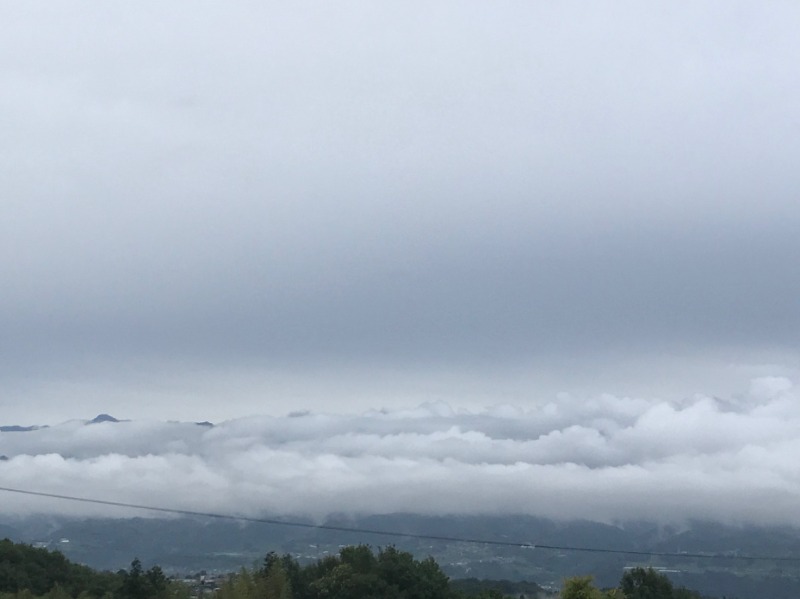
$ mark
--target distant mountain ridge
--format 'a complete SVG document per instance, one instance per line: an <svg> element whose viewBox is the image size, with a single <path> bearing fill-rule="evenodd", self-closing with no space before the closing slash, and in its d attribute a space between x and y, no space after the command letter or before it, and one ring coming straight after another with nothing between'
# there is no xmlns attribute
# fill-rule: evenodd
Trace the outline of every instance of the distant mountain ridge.
<svg viewBox="0 0 800 599"><path fill-rule="evenodd" d="M14 433L19 432L30 432L50 428L52 425L0 425L0 432ZM90 420L82 421L85 424L115 423L132 422L130 419L119 419L107 413L101 413ZM215 426L212 422L206 421L191 422L191 424L204 427L212 428Z"/></svg>
<svg viewBox="0 0 800 599"><path fill-rule="evenodd" d="M38 426L38 425L25 426L15 425L7 425L3 426L0 426L0 432L27 432L41 429L42 428L48 428L47 425Z"/></svg>
<svg viewBox="0 0 800 599"><path fill-rule="evenodd" d="M0 425L0 432L28 432L50 428L50 425L30 425L26 426L20 425ZM84 424L94 424L107 422L116 423L121 422L120 420L106 413L101 413L90 420L84 422Z"/></svg>

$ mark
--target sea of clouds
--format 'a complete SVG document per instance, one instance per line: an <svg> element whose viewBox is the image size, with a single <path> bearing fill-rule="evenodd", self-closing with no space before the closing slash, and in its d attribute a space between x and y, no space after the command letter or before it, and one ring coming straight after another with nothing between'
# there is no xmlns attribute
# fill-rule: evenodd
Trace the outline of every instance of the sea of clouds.
<svg viewBox="0 0 800 599"><path fill-rule="evenodd" d="M122 502L241 515L309 516L320 520L333 513L358 515L409 512L424 514L526 514L563 519L581 518L609 522L643 519L674 523L699 518L735 523L800 525L800 467L800 399L790 380L770 376L754 380L746 393L725 399L703 396L672 401L603 395L589 399L564 396L535 407L496 406L477 411L457 410L444 403L424 404L413 410L376 411L355 415L308 413L240 418L207 427L193 423L142 421L88 423L75 420L29 432L0 432L0 486ZM0 492L2 514L64 513L78 515L131 516L131 510Z"/></svg>

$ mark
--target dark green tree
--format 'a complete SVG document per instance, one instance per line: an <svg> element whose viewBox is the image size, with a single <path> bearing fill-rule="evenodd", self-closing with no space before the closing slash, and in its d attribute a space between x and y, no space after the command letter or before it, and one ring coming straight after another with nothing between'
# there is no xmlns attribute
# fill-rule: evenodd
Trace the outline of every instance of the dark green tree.
<svg viewBox="0 0 800 599"><path fill-rule="evenodd" d="M580 576L566 579L563 584L561 593L560 595L561 599L603 599L603 593L593 585L592 576Z"/></svg>
<svg viewBox="0 0 800 599"><path fill-rule="evenodd" d="M267 599L292 599L291 583L286 573L280 560L276 560L269 568L265 576L263 585Z"/></svg>
<svg viewBox="0 0 800 599"><path fill-rule="evenodd" d="M13 594L28 591L36 596L44 596L57 587L55 594L67 594L74 598L82 593L91 598L99 598L113 591L118 585L118 578L113 574L96 572L85 566L72 563L60 552L34 547L5 539L0 541L0 593L9 593Z"/></svg>
<svg viewBox="0 0 800 599"><path fill-rule="evenodd" d="M117 595L120 599L161 599L169 596L169 585L166 577L159 566L155 566L145 572L139 559L135 558L128 571L122 570L118 573L121 581Z"/></svg>
<svg viewBox="0 0 800 599"><path fill-rule="evenodd" d="M132 562L129 571L122 570L119 572L122 582L118 593L121 599L148 599L147 581L144 575L141 562L137 557Z"/></svg>
<svg viewBox="0 0 800 599"><path fill-rule="evenodd" d="M627 599L673 599L673 586L670 580L664 575L651 568L645 568L637 567L626 571L623 575L620 582L620 588L625 595Z"/></svg>

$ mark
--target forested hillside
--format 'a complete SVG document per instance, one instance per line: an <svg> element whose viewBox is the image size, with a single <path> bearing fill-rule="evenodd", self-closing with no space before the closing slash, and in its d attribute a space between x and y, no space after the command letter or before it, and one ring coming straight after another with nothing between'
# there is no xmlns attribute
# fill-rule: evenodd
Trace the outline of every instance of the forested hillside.
<svg viewBox="0 0 800 599"><path fill-rule="evenodd" d="M92 599L175 599L188 596L188 590L168 580L159 567L155 566L145 571L138 560L134 560L129 569L116 572L98 572L86 566L69 562L62 553L4 540L0 541L0 599L42 597L49 599L65 599L69 598Z"/></svg>
<svg viewBox="0 0 800 599"><path fill-rule="evenodd" d="M209 586L190 587L178 582L168 580L157 565L145 571L136 558L130 568L113 573L96 571L69 561L60 553L12 542L6 539L0 542L0 599L187 599L191 596L207 595L216 599L397 599L500 599L507 597L537 598L551 596L535 584L480 580L450 581L433 558L418 560L412 554L390 546L376 551L365 545L343 547L337 554L303 566L290 555L267 554L260 567L240 570ZM590 576L566 579L560 596L566 599L701 599L700 594L684 589L675 589L667 577L650 569L637 568L624 573L618 588L600 590L593 585Z"/></svg>

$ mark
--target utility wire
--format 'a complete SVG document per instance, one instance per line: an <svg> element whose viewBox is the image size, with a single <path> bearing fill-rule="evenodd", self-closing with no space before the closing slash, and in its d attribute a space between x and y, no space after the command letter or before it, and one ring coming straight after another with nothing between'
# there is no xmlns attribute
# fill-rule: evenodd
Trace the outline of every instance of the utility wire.
<svg viewBox="0 0 800 599"><path fill-rule="evenodd" d="M0 491L62 500L188 516L192 516L257 523L262 524L370 535L495 546L511 547L525 549L541 549L545 550L629 555L655 557L687 558L717 560L749 560L783 562L800 562L800 556L726 555L722 554L665 552L615 549L609 548L554 545L464 537L425 534L351 527L325 524L316 524L265 518L250 517L139 504L34 491L0 486Z"/></svg>

